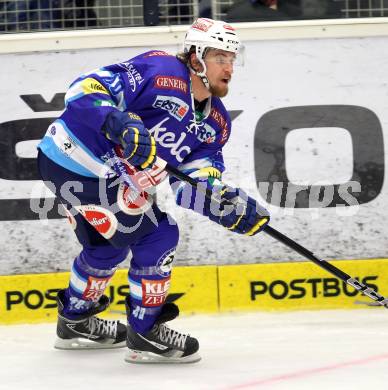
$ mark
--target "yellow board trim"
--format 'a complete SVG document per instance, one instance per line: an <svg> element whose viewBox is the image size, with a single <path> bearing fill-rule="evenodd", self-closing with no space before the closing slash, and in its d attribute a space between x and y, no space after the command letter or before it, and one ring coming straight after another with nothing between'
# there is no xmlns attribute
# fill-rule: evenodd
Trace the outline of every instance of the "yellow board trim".
<svg viewBox="0 0 388 390"><path fill-rule="evenodd" d="M55 298L57 290L67 287L69 280L69 273L60 273L25 275L0 276L0 324L27 323L50 322L56 321L57 313ZM170 291L170 297L177 297L180 310L185 313L206 313L215 312L218 308L217 270L217 266L200 266L196 267L177 267L173 269ZM111 298L112 302L107 313L125 312L124 299L128 292L127 270L121 269L116 272L105 293Z"/></svg>
<svg viewBox="0 0 388 390"><path fill-rule="evenodd" d="M362 296L349 286L314 264L309 262L291 262L287 263L276 263L237 265L174 267L171 281L170 297L175 299L182 313L186 314L243 311L337 309L347 309L368 308L364 305L356 305L354 301L373 302L370 298ZM57 290L67 287L69 280L69 273L0 276L0 324L55 322L57 314L55 298ZM353 277L357 277L364 283L375 289L385 297L388 293L388 259L370 259L362 260L330 261L336 266ZM111 316L117 312L124 313L124 299L129 290L127 280L127 270L122 269L117 271L106 291L113 301L107 314Z"/></svg>

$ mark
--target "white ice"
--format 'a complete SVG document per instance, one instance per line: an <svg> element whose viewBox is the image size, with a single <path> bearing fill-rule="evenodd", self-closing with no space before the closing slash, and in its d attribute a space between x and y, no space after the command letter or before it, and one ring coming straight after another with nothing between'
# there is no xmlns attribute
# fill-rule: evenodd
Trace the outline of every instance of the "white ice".
<svg viewBox="0 0 388 390"><path fill-rule="evenodd" d="M55 324L0 326L0 390L67 390L71 389L92 390L242 390L260 389L283 390L359 390L363 389L388 390L388 313L383 307L357 310L274 313L261 313L183 316L173 322L175 329L188 332L199 339L202 359L199 363L183 365L136 365L123 362L125 349L85 351L59 351L52 348L55 337Z"/></svg>

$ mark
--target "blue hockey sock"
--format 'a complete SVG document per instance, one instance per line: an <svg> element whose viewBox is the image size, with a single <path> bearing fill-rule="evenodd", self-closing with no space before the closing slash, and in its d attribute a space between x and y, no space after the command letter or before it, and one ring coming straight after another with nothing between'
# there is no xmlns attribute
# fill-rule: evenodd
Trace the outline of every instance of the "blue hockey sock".
<svg viewBox="0 0 388 390"><path fill-rule="evenodd" d="M164 218L159 224L158 228L152 233L144 237L135 244L131 246L133 256L128 276L130 291L130 297L129 302L130 308L130 312L128 316L128 323L137 333L144 334L151 329L158 317L166 300L170 285L170 276L179 235L177 226L171 223L171 220Z"/></svg>
<svg viewBox="0 0 388 390"><path fill-rule="evenodd" d="M128 249L118 249L111 247L101 247L103 248L84 249L74 261L71 272L69 285L65 292L65 298L63 314L67 317L71 318L88 311L102 296L117 268L117 264L123 261L128 253Z"/></svg>
<svg viewBox="0 0 388 390"><path fill-rule="evenodd" d="M135 331L142 334L146 333L152 328L160 313L168 293L170 282L170 277L164 278L147 277L147 279L138 275L131 274L129 278L130 294L130 314L128 317L128 322Z"/></svg>

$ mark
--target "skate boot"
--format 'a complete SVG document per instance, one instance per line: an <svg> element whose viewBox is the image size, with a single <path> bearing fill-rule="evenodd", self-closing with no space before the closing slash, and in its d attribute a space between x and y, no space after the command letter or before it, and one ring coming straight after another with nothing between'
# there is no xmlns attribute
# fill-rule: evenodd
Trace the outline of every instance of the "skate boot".
<svg viewBox="0 0 388 390"><path fill-rule="evenodd" d="M167 303L163 306L162 311L152 329L144 335L135 332L129 324L127 327L127 346L129 349L125 357L125 362L136 363L191 363L199 361L201 358L198 353L199 345L198 340L194 338L169 328L165 323L177 317L179 313L178 307L172 303ZM128 300L127 302L127 310L129 310Z"/></svg>
<svg viewBox="0 0 388 390"><path fill-rule="evenodd" d="M105 310L109 304L109 298L104 295L98 301L87 313L83 313L74 319L69 319L63 316L64 300L65 290L60 290L57 297L58 309L57 338L54 347L58 349L64 349L68 350L75 349L101 349L125 347L126 343L126 326L118 321L106 320L95 317L95 315Z"/></svg>

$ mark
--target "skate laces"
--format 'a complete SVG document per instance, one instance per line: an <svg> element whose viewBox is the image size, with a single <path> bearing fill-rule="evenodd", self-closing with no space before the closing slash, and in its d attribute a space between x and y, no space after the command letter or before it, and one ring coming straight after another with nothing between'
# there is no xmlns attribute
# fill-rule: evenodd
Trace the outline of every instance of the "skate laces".
<svg viewBox="0 0 388 390"><path fill-rule="evenodd" d="M88 319L88 323L87 326L89 330L90 328L91 334L92 335L97 335L97 334L101 335L105 335L110 337L115 338L117 334L117 321L111 320L104 320L93 316Z"/></svg>
<svg viewBox="0 0 388 390"><path fill-rule="evenodd" d="M157 330L159 338L162 342L175 346L184 350L186 341L188 335L180 333L180 332L174 330L163 324L159 324Z"/></svg>

